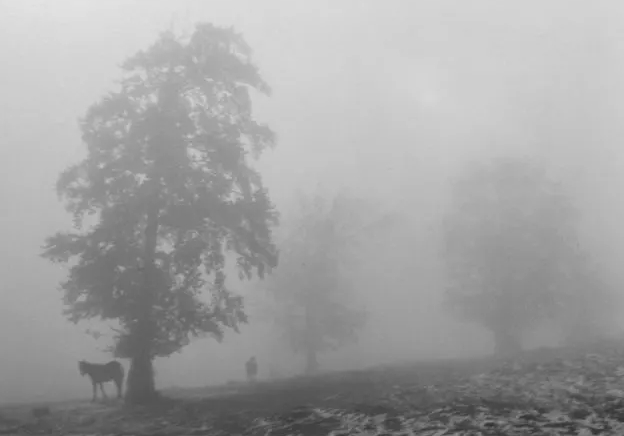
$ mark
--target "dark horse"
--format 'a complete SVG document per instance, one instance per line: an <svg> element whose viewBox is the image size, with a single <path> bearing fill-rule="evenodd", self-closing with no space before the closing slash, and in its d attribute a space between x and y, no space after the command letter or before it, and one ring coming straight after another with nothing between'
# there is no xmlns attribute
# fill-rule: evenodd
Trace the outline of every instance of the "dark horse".
<svg viewBox="0 0 624 436"><path fill-rule="evenodd" d="M115 382L117 388L118 398L122 398L122 389L124 377L124 368L118 361L111 361L105 364L95 364L84 361L79 361L79 369L82 376L87 375L90 377L93 388L93 396L92 401L96 401L97 391L97 386L98 384L104 398L108 398L103 387L103 383L111 381Z"/></svg>

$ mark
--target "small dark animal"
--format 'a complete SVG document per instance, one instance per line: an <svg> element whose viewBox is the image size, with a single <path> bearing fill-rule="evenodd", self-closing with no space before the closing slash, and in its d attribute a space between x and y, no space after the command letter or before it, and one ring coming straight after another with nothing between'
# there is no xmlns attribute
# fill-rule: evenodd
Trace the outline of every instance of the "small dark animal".
<svg viewBox="0 0 624 436"><path fill-rule="evenodd" d="M93 396L92 401L96 401L97 391L97 385L99 385L102 394L104 398L108 398L103 387L103 383L114 381L117 388L118 398L122 398L122 389L125 372L123 367L118 361L111 361L105 364L96 364L87 362L83 360L79 362L79 368L81 376L87 375L90 377L93 388Z"/></svg>
<svg viewBox="0 0 624 436"><path fill-rule="evenodd" d="M255 356L253 356L246 362L245 366L247 378L249 382L254 382L256 378L258 370L258 365Z"/></svg>

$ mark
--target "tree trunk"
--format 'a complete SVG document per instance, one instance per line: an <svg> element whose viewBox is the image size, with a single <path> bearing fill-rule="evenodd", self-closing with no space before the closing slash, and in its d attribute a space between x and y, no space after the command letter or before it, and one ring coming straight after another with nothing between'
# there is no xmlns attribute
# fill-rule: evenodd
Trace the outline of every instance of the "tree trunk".
<svg viewBox="0 0 624 436"><path fill-rule="evenodd" d="M306 356L305 373L307 375L315 374L318 370L317 347L319 342L317 325L314 310L314 301L307 294L307 300L304 308L305 312L305 342L306 340L305 349Z"/></svg>
<svg viewBox="0 0 624 436"><path fill-rule="evenodd" d="M308 349L306 352L306 360L305 375L312 375L318 372L319 366L316 350L312 349Z"/></svg>
<svg viewBox="0 0 624 436"><path fill-rule="evenodd" d="M132 356L131 365L127 380L126 401L133 404L144 404L152 401L157 398L155 387L153 366L152 362L155 325L152 312L154 299L154 285L155 267L154 263L158 232L158 210L157 201L152 201L149 207L145 232L145 247L143 273L143 286L139 294L138 303L137 323L131 333L134 337L136 346ZM153 198L158 198L155 194Z"/></svg>
<svg viewBox="0 0 624 436"><path fill-rule="evenodd" d="M521 338L511 329L498 327L498 328L493 330L494 340L494 346L495 354L499 356L509 356L521 352L523 348Z"/></svg>
<svg viewBox="0 0 624 436"><path fill-rule="evenodd" d="M510 288L509 280L502 276L498 278L499 288L503 290L496 302L495 316L489 320L489 324L490 330L493 334L494 344L494 351L497 356L505 357L513 355L522 351L523 347L522 340L522 331L516 327L520 323L514 322L518 317L516 309L518 303L514 298L521 289L514 287L512 281ZM500 271L506 271L501 266Z"/></svg>
<svg viewBox="0 0 624 436"><path fill-rule="evenodd" d="M157 394L155 387L153 367L151 356L137 356L132 358L127 384L126 401L132 404L145 404L150 402L157 398Z"/></svg>

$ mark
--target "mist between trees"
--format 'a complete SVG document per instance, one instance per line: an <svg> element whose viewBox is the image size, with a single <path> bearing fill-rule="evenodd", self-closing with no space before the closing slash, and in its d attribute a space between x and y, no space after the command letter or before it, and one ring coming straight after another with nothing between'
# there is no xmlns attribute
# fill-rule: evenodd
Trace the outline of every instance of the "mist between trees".
<svg viewBox="0 0 624 436"><path fill-rule="evenodd" d="M232 29L201 22L185 36L164 31L152 45L122 62L118 87L87 109L79 124L87 156L58 177L57 192L75 226L45 239L42 256L68 269L61 286L66 317L75 324L94 319L111 327L93 333L105 337L114 357L130 361L126 401L145 403L157 397L153 362L182 351L192 341L207 337L227 343L244 328L263 328L270 337L263 356L284 355L275 362L258 359L266 377L280 377L281 361L289 361L289 373L314 373L332 367L349 367L400 360L494 352L508 355L541 341L556 345L582 342L620 333L617 324L620 307L617 275L605 264L584 219L590 211L566 172L539 153L511 152L458 162L451 169L451 178L434 186L403 186L404 193L394 193L393 200L363 188L325 184L298 191L288 206L277 209L255 162L272 147L288 147L270 127L255 120L252 102L257 94L271 95L271 86L263 79L243 35ZM374 172L361 186L374 185ZM345 358L330 364L340 352ZM439 190L434 199L427 190Z"/></svg>

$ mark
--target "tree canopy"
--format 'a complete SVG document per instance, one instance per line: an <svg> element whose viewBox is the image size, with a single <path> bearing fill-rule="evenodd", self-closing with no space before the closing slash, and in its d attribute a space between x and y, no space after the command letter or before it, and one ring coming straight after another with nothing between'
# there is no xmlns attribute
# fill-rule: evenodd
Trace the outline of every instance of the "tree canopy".
<svg viewBox="0 0 624 436"><path fill-rule="evenodd" d="M362 205L354 198L343 193L329 199L319 193L315 195L300 195L300 208L288 219L280 245L280 265L264 283L277 304L277 310L274 318L288 345L294 352L306 356L306 373L314 373L318 368L318 354L337 349L356 341L358 332L366 323L366 311L357 304L356 268L359 263L357 230L367 223L362 220Z"/></svg>
<svg viewBox="0 0 624 436"><path fill-rule="evenodd" d="M451 304L470 320L476 321L494 333L497 350L504 352L521 348L521 335L536 322L555 314L570 302L571 290L584 276L586 284L592 273L580 267L588 263L578 237L578 213L564 187L548 174L546 168L530 160L507 158L468 168L456 181L453 187L451 204L445 220L445 258L449 280L448 297Z"/></svg>
<svg viewBox="0 0 624 436"><path fill-rule="evenodd" d="M181 349L194 336L209 334L221 339L224 327L234 329L246 320L242 299L228 289L224 270L227 253L233 253L241 277L262 276L277 263L277 252L272 240L271 226L277 223L277 214L259 175L250 162L275 143L275 136L269 127L253 119L251 93L252 89L269 95L270 89L251 60L251 50L241 35L232 29L199 23L190 37L184 39L165 31L151 47L130 57L123 64L119 88L91 106L79 124L88 156L62 173L57 186L59 196L74 219L74 231L58 233L45 241L43 257L69 266L68 278L61 284L68 318L74 322L95 317L119 321L122 327L115 349L117 356L132 359L127 400L141 402L155 395L151 362L154 357L168 355Z"/></svg>

